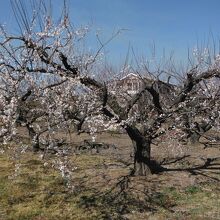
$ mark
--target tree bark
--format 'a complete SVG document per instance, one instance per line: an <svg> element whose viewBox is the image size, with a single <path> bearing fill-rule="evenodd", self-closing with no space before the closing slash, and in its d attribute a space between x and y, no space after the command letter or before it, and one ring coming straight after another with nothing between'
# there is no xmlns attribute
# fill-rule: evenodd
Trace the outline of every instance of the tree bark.
<svg viewBox="0 0 220 220"><path fill-rule="evenodd" d="M189 144L195 145L195 144L199 143L199 138L200 140L201 135L196 132L191 132L189 138L188 136L188 140Z"/></svg>
<svg viewBox="0 0 220 220"><path fill-rule="evenodd" d="M34 152L38 152L40 150L39 139L39 138L34 129L28 124L26 126L28 130L30 138L31 138L32 143L32 147Z"/></svg>
<svg viewBox="0 0 220 220"><path fill-rule="evenodd" d="M200 137L206 132L210 130L212 127L211 122L207 123L203 121L201 123L195 122L196 126L195 126L194 130L190 130L189 134L188 139L189 144L198 144L199 142Z"/></svg>
<svg viewBox="0 0 220 220"><path fill-rule="evenodd" d="M150 144L146 139L146 141L144 140L139 142L133 141L134 153L134 169L133 174L137 176L146 176L152 173L151 167L150 164L150 153L151 147L150 149Z"/></svg>
<svg viewBox="0 0 220 220"><path fill-rule="evenodd" d="M164 170L161 166L154 161L151 160L151 137L145 137L136 127L128 126L124 128L127 132L132 141L134 149L134 168L132 174L138 176L146 176L151 174L160 172Z"/></svg>

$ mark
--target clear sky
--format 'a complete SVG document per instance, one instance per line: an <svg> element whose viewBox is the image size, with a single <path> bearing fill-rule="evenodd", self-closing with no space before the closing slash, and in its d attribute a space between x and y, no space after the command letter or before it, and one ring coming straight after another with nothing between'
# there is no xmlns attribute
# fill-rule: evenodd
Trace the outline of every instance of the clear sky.
<svg viewBox="0 0 220 220"><path fill-rule="evenodd" d="M213 35L216 40L219 40L220 32L220 0L69 0L69 5L70 13L73 23L77 26L90 24L93 30L100 29L102 40L107 39L112 33L118 29L123 28L128 30L123 32L119 37L109 44L107 49L108 55L113 62L120 62L126 55L129 44L134 48L135 52L139 55L149 54L150 45L155 44L158 51L165 49L167 53L174 51L179 60L187 56L187 48L193 48L198 42L203 42L208 40L209 36ZM0 11L0 22L8 25L14 28L14 20L12 12L10 8L10 0L2 0ZM52 0L54 14L62 6L62 0ZM95 41L89 37L88 42L89 47L94 48L96 47ZM29 2L29 0L24 0L24 2Z"/></svg>

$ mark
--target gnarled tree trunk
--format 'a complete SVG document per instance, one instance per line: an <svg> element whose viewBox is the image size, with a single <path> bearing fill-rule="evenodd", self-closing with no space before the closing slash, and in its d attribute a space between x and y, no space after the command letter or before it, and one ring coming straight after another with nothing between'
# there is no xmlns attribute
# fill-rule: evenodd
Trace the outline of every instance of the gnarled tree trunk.
<svg viewBox="0 0 220 220"><path fill-rule="evenodd" d="M33 128L34 127L31 127L28 123L26 126L28 130L30 138L31 138L33 151L36 152L40 150L39 139L38 135L37 134Z"/></svg>
<svg viewBox="0 0 220 220"><path fill-rule="evenodd" d="M133 173L134 175L145 176L150 175L150 174L162 171L163 168L156 163L156 162L151 160L151 139L150 137L146 138L136 127L128 126L125 129L127 132L132 141L134 149L134 168Z"/></svg>
<svg viewBox="0 0 220 220"><path fill-rule="evenodd" d="M134 155L134 175L139 175L144 176L148 175L152 173L151 167L150 156L150 150L151 152L150 146L150 142L149 142L146 140L142 139L141 141L134 141L133 139Z"/></svg>
<svg viewBox="0 0 220 220"><path fill-rule="evenodd" d="M210 130L212 127L211 122L207 123L203 121L201 123L195 122L195 128L191 130L190 130L189 134L188 139L189 144L198 144L199 142L200 137L206 132Z"/></svg>
<svg viewBox="0 0 220 220"><path fill-rule="evenodd" d="M199 143L199 140L201 136L200 134L194 131L195 132L190 132L190 135L188 137L188 144L194 145Z"/></svg>

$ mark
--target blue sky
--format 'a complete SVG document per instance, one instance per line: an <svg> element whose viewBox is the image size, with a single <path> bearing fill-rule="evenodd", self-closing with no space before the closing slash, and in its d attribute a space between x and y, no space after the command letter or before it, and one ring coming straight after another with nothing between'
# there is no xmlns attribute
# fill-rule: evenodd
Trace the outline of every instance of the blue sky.
<svg viewBox="0 0 220 220"><path fill-rule="evenodd" d="M127 29L110 44L106 47L107 55L112 62L119 63L125 58L129 44L133 47L137 55L144 55L149 54L150 46L154 43L158 51L165 49L168 54L171 50L175 52L177 59L184 59L187 55L187 48L193 48L197 43L197 41L202 42L207 41L212 34L217 41L220 35L220 0L69 0L69 4L70 14L73 22L76 26L85 25L91 25L92 30L101 29L101 39L106 40L115 31L120 28ZM0 17L0 22L5 23L10 27L14 29L15 23L10 7L10 0L1 0ZM62 0L52 0L55 15L62 4ZM87 45L91 48L96 48L96 44L93 37L89 37ZM29 0L24 0L24 2L29 2Z"/></svg>

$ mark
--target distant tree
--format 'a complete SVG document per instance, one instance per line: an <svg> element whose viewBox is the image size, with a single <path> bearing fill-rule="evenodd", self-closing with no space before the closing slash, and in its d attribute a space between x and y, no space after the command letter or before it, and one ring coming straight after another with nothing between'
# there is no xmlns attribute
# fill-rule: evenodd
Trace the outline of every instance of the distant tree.
<svg viewBox="0 0 220 220"><path fill-rule="evenodd" d="M72 124L77 124L79 131L85 122L89 123L89 129L92 134L96 132L98 125L107 128L114 126L123 128L132 141L134 152L134 168L132 174L137 175L147 175L162 171L166 169L151 159L151 150L153 141L163 135L170 130L178 128L190 134L195 132L201 134L201 128L212 126L219 126L219 95L209 96L204 93L201 100L201 84L211 79L220 77L219 65L215 56L205 67L202 62L192 65L183 78L182 82L177 87L161 80L155 76L167 71L159 69L152 72L148 69L147 73L155 77L151 80L142 77L143 87L137 94L126 99L125 106L117 96L109 91L106 83L95 80L93 72L101 51L106 44L119 33L114 34L105 44L100 41L100 47L96 54L79 53L78 42L84 38L88 29L73 30L68 14L65 9L63 15L58 24L53 22L52 17L46 12L40 17L40 9L34 12L31 20L21 8L23 4L19 1L22 5L15 5L15 11L21 31L20 36L9 35L3 26L2 31L0 55L1 59L0 65L1 83L1 119L2 123L1 136L6 142L16 134L16 123L26 127L32 140L34 150L40 150L42 144L53 148L53 144L58 145L53 134L58 129L67 129ZM134 107L144 96L148 96L142 107L134 110ZM201 122L206 121L205 127L192 119L198 116L202 118ZM163 92L163 87L169 88L167 92L171 94L170 96ZM177 72L172 77L178 77ZM168 123L167 129L163 126Z"/></svg>

